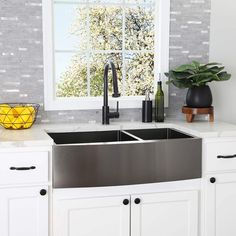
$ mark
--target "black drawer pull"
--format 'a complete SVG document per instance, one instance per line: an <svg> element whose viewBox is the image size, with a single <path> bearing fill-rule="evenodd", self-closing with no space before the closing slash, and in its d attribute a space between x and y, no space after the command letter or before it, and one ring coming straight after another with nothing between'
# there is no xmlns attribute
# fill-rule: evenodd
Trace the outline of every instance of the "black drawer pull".
<svg viewBox="0 0 236 236"><path fill-rule="evenodd" d="M236 154L232 155L225 156L221 155L218 155L217 158L221 159L225 159L236 158Z"/></svg>
<svg viewBox="0 0 236 236"><path fill-rule="evenodd" d="M18 171L25 170L32 170L37 168L34 166L30 166L32 167L10 167L10 170L20 170Z"/></svg>

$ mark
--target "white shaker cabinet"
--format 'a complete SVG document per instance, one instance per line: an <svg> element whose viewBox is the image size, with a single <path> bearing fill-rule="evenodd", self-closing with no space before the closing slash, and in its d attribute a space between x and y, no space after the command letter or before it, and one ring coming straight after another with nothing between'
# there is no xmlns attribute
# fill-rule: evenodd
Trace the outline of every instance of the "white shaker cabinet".
<svg viewBox="0 0 236 236"><path fill-rule="evenodd" d="M79 199L79 198L61 198L54 199L53 207L54 229L54 236L105 236L178 236L198 236L198 191L179 191L173 192L121 196Z"/></svg>
<svg viewBox="0 0 236 236"><path fill-rule="evenodd" d="M54 199L53 208L53 222L54 220L53 235L56 236L129 236L130 228L129 222L130 216L130 206L129 208L130 201L129 196L117 196L115 197L89 198L85 199Z"/></svg>
<svg viewBox="0 0 236 236"><path fill-rule="evenodd" d="M204 236L236 236L236 167L236 141L234 137L230 138L221 138L209 140L204 144L204 150L203 161L205 161L205 173L204 180L205 186L204 191L205 201L204 232Z"/></svg>
<svg viewBox="0 0 236 236"><path fill-rule="evenodd" d="M223 174L212 174L207 176L206 181L206 223L205 236L236 236L236 173L225 173Z"/></svg>
<svg viewBox="0 0 236 236"><path fill-rule="evenodd" d="M49 154L51 150L51 147L44 147L36 148L22 147L24 148L0 149L0 236L49 236L49 230L49 172L48 168L49 164Z"/></svg>
<svg viewBox="0 0 236 236"><path fill-rule="evenodd" d="M42 186L38 187L28 187L18 188L0 189L0 236L44 236L48 235L48 201L47 186Z"/></svg>
<svg viewBox="0 0 236 236"><path fill-rule="evenodd" d="M180 191L178 192L172 192L152 194L146 194L142 195L132 196L131 201L132 202L131 207L131 236L198 236L198 191Z"/></svg>

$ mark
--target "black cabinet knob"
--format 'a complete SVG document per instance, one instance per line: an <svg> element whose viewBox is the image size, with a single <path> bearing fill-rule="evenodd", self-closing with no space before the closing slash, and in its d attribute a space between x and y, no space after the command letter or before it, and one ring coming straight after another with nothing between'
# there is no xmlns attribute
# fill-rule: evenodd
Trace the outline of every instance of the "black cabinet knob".
<svg viewBox="0 0 236 236"><path fill-rule="evenodd" d="M141 202L140 198L137 198L134 200L135 204L139 204Z"/></svg>
<svg viewBox="0 0 236 236"><path fill-rule="evenodd" d="M210 180L211 183L215 183L216 181L217 180L213 177L211 177Z"/></svg>
<svg viewBox="0 0 236 236"><path fill-rule="evenodd" d="M129 204L129 200L128 199L124 199L123 202L124 205L128 205Z"/></svg>
<svg viewBox="0 0 236 236"><path fill-rule="evenodd" d="M40 190L40 195L44 196L45 195L47 194L47 190L43 189Z"/></svg>

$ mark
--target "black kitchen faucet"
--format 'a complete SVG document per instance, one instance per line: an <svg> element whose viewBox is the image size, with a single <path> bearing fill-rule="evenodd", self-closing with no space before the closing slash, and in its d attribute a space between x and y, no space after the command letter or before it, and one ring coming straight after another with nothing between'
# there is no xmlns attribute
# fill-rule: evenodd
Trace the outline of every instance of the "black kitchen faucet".
<svg viewBox="0 0 236 236"><path fill-rule="evenodd" d="M120 94L118 90L118 85L116 69L114 64L112 61L108 61L105 66L104 69L104 79L103 77L104 83L104 88L102 114L102 124L109 124L109 119L112 118L119 118L119 103L117 100L117 108L116 112L111 112L109 111L108 100L108 76L109 68L111 68L112 72L113 90L112 98L113 97L120 97Z"/></svg>

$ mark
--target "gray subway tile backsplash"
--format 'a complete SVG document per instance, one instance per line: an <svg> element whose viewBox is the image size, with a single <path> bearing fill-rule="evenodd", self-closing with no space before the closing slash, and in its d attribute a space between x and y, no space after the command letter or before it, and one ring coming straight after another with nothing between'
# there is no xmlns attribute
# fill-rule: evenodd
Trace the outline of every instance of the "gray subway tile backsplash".
<svg viewBox="0 0 236 236"><path fill-rule="evenodd" d="M41 104L41 106L38 117L38 122L46 123L55 122L101 122L101 110L68 111L44 111L43 104L44 99L43 66L43 51L42 28L42 5L41 0L0 0L0 98L0 102L35 102ZM209 44L210 6L210 0L171 0L170 45L170 68L174 67L180 64L196 60L204 62L208 62ZM166 112L169 117L176 118L184 118L180 111L185 99L186 90L180 90L170 85L169 94L169 106ZM125 109L120 112L120 120L125 121L132 121L141 120L141 109Z"/></svg>

